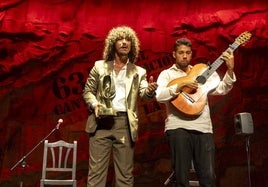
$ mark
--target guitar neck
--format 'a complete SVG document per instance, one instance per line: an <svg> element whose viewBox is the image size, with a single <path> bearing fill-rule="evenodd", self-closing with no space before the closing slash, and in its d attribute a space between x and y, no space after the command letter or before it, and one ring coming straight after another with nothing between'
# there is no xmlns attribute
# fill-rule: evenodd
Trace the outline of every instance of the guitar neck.
<svg viewBox="0 0 268 187"><path fill-rule="evenodd" d="M225 61L221 59L221 56L220 56L210 65L209 65L207 70L202 73L202 75L197 78L197 81L200 83L204 83L204 80L207 80L221 65L221 64ZM235 42L229 46L230 47L226 49L225 52L229 51L227 50L231 50L233 51L238 48L239 44L236 42ZM200 80L199 79L198 81L199 77L203 77Z"/></svg>

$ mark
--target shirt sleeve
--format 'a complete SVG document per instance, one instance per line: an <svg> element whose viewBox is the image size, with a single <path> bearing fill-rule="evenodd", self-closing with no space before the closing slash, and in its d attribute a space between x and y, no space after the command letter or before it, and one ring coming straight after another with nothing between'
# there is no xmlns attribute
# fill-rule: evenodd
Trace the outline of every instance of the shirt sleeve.
<svg viewBox="0 0 268 187"><path fill-rule="evenodd" d="M233 87L234 82L236 82L236 77L234 73L233 74L233 78L231 78L227 72L226 73L223 78L220 82L216 89L210 94L215 95L224 95L228 93Z"/></svg>
<svg viewBox="0 0 268 187"><path fill-rule="evenodd" d="M162 71L164 72L161 72L157 80L158 87L156 91L156 99L158 102L162 102L162 103L166 102L170 100L177 95L179 94L177 92L176 94L177 86L176 84L168 87L167 86L170 81L170 79L167 73L167 71Z"/></svg>

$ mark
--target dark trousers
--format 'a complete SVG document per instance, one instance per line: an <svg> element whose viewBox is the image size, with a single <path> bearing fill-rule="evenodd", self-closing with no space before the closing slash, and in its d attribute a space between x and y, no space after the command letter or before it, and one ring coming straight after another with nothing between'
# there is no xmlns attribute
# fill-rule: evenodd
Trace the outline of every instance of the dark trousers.
<svg viewBox="0 0 268 187"><path fill-rule="evenodd" d="M200 185L200 187L215 187L215 173L214 169L215 165L214 157L215 153L215 146L213 136L213 134L209 133L203 133L195 131L191 131L183 129L178 128L178 129L166 131L166 135L168 139L170 147L171 155L171 160L173 169L175 172L175 181L174 186L179 187L189 187L189 173L191 166L191 160L193 162Z"/></svg>

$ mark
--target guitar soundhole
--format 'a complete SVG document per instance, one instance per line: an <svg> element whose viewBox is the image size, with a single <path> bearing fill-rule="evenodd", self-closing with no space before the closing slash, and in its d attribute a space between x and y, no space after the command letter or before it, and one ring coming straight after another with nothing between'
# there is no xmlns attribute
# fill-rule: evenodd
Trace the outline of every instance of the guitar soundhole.
<svg viewBox="0 0 268 187"><path fill-rule="evenodd" d="M201 75L202 76L198 76L196 79L197 82L203 84L206 82L206 78L205 77Z"/></svg>

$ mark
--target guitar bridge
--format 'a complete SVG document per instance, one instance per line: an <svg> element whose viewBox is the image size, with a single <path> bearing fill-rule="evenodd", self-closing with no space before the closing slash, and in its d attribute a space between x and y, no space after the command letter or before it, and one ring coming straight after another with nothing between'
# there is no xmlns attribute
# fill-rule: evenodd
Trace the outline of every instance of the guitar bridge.
<svg viewBox="0 0 268 187"><path fill-rule="evenodd" d="M195 102L195 100L184 92L181 92L182 95L188 100L193 103Z"/></svg>

